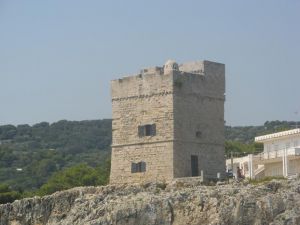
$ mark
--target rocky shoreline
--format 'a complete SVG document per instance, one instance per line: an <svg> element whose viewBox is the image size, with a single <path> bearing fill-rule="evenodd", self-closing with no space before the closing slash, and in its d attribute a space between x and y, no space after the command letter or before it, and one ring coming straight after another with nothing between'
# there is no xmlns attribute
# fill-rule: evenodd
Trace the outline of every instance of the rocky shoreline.
<svg viewBox="0 0 300 225"><path fill-rule="evenodd" d="M173 225L197 224L212 225L300 225L300 179L294 180L274 180L267 183L255 185L247 183L235 183L223 185L207 186L202 185L197 182L174 182L170 184L152 183L137 185L129 185L115 186L111 185L98 187L80 187L55 193L49 196L24 199L8 204L0 205L0 225L109 225L113 224L128 225L156 225L160 224Z"/></svg>

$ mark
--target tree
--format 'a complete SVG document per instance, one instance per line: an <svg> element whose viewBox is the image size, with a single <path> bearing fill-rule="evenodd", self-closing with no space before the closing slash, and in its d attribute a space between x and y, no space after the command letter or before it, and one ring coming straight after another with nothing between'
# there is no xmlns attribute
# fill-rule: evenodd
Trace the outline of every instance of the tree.
<svg viewBox="0 0 300 225"><path fill-rule="evenodd" d="M11 190L9 186L5 184L0 184L0 204L10 203L17 199L21 198L21 193L16 191Z"/></svg>
<svg viewBox="0 0 300 225"><path fill-rule="evenodd" d="M240 157L248 154L252 154L261 152L263 149L263 145L260 143L256 143L246 144L236 141L226 141L225 144L225 153L228 159L230 156L232 151L232 154L233 152L235 157Z"/></svg>
<svg viewBox="0 0 300 225"><path fill-rule="evenodd" d="M17 130L15 126L11 125L4 125L0 127L0 139L4 140L9 139L13 139L17 133Z"/></svg>
<svg viewBox="0 0 300 225"><path fill-rule="evenodd" d="M98 169L98 170L89 166L86 164L80 164L75 166L74 166L58 172L53 175L48 181L47 183L42 186L38 192L39 195L51 194L57 191L59 191L72 188L72 187L85 186L89 186L102 185L106 184L107 180L104 174L108 170Z"/></svg>

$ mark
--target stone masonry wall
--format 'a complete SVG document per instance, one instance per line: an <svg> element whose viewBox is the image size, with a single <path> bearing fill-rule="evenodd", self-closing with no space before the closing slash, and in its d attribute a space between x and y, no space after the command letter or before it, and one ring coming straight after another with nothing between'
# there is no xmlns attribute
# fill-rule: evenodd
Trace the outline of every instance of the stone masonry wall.
<svg viewBox="0 0 300 225"><path fill-rule="evenodd" d="M171 75L151 75L127 77L120 80L116 80L112 81L112 110L113 122L112 124L113 140L112 146L137 143L164 141L173 139L173 85L172 87L173 79ZM152 123L156 123L157 135L152 137L139 138L137 130L139 125L148 124Z"/></svg>
<svg viewBox="0 0 300 225"><path fill-rule="evenodd" d="M110 183L135 183L163 181L170 182L173 178L173 142L168 142L166 143L156 143L140 145L136 145L120 147L113 147L112 154L112 162L113 164L111 172ZM142 161L146 162L146 172L140 173L131 173L131 162L138 162Z"/></svg>
<svg viewBox="0 0 300 225"><path fill-rule="evenodd" d="M151 75L147 74L124 78L119 80L112 81L112 94L113 116L112 130L113 134L112 153L112 161L110 182L113 183L139 182L146 181L165 180L173 178L173 144L172 142L174 133L173 120L173 113L172 76L167 76L156 74ZM156 124L156 135L152 136L138 137L138 125ZM140 173L131 173L131 162L137 163L141 161L146 162L146 172Z"/></svg>
<svg viewBox="0 0 300 225"><path fill-rule="evenodd" d="M112 81L111 86L113 113L112 131L113 135L112 150L111 183L134 183L148 181L169 181L174 178L191 176L191 155L198 155L199 174L202 169L206 178L216 177L219 171L222 175L225 171L224 144L224 113L225 69L224 64L203 61L183 64L179 66L174 65L174 70L165 70L160 67L150 68L142 70L141 74ZM156 124L156 136L138 137L138 126L147 124ZM146 162L146 172L131 173L131 162L137 163L141 161Z"/></svg>
<svg viewBox="0 0 300 225"><path fill-rule="evenodd" d="M198 143L178 141L174 145L174 178L183 177L191 177L191 155L195 155L198 156L199 176L201 173L201 169L203 172L204 178L216 178L218 172L224 176L225 165L223 166L225 160L224 155L224 149L223 145L217 145L202 143Z"/></svg>
<svg viewBox="0 0 300 225"><path fill-rule="evenodd" d="M176 142L174 145L174 177L191 176L191 155L198 155L199 174L202 169L205 177L212 178L216 177L219 171L223 176L225 169L224 146L224 108L225 76L225 68L223 64L215 63L205 61L196 65L188 66L181 66L185 69L186 73L178 72L174 72L174 135ZM199 72L199 74L188 73L188 69L194 71Z"/></svg>

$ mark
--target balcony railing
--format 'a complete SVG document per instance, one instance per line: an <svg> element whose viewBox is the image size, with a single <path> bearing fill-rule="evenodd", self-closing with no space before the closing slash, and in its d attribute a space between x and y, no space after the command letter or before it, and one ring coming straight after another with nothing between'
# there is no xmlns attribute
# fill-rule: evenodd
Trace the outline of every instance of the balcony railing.
<svg viewBox="0 0 300 225"><path fill-rule="evenodd" d="M274 159L281 157L283 157L285 153L285 149L282 149L278 150L266 152L259 153L259 154L255 156L261 160ZM286 150L287 157L288 156L300 156L300 148L290 148Z"/></svg>

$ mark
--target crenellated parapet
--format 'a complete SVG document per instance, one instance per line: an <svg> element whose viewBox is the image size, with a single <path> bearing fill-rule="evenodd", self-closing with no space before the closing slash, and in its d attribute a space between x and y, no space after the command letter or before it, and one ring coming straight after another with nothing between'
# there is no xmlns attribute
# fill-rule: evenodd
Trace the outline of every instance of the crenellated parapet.
<svg viewBox="0 0 300 225"><path fill-rule="evenodd" d="M203 61L191 62L178 65L174 60L168 60L164 65L142 69L139 74L125 77L111 81L112 111L113 120L112 125L112 152L111 183L137 183L147 181L170 181L174 178L181 177L198 176L204 173L208 177L213 178L225 172L224 147L224 122L225 80L225 64Z"/></svg>

